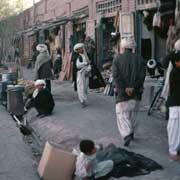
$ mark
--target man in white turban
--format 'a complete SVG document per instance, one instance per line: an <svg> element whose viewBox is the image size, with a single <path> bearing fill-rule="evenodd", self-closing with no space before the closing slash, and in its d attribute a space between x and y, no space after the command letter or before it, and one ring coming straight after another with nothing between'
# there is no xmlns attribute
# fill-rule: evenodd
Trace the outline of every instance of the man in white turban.
<svg viewBox="0 0 180 180"><path fill-rule="evenodd" d="M46 87L51 91L51 79L53 78L52 69L53 66L52 65L51 57L49 55L47 46L44 44L39 44L36 48L38 52L39 50L39 55L37 57L35 64L35 80L40 79L44 79L46 83Z"/></svg>
<svg viewBox="0 0 180 180"><path fill-rule="evenodd" d="M83 108L84 107L87 105L87 95L89 84L89 76L91 69L90 62L84 48L84 44L83 43L79 43L74 46L74 50L77 54L76 64L77 72L77 87L78 97L80 102Z"/></svg>
<svg viewBox="0 0 180 180"><path fill-rule="evenodd" d="M124 140L124 144L125 146L129 146L131 140L133 140L136 124L136 119L137 113L143 90L143 86L145 77L146 67L145 62L142 57L135 54L131 50L135 48L135 40L126 38L121 41L121 47L125 49L123 54L119 54L114 58L113 65L113 76L115 85L116 93L116 109L117 123L119 131Z"/></svg>
<svg viewBox="0 0 180 180"><path fill-rule="evenodd" d="M36 116L43 117L49 115L51 115L55 104L54 103L53 97L51 93L46 88L46 84L44 80L40 79L39 79L34 82L35 89L32 95L27 102L28 102L26 108L29 109L31 107L35 107L38 113L38 115Z"/></svg>

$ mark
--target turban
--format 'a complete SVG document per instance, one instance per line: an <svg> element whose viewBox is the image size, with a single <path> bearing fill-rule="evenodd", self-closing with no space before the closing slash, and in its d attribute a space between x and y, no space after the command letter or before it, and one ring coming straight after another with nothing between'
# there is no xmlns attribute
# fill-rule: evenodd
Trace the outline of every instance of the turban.
<svg viewBox="0 0 180 180"><path fill-rule="evenodd" d="M174 48L176 52L179 51L180 51L180 39L179 39L175 42L174 47Z"/></svg>
<svg viewBox="0 0 180 180"><path fill-rule="evenodd" d="M136 42L133 40L135 39L125 38L121 40L121 47L123 48L130 49L134 49L132 48L136 47Z"/></svg>
<svg viewBox="0 0 180 180"><path fill-rule="evenodd" d="M34 84L36 85L34 86L41 85L46 85L45 81L40 79L38 80L36 80Z"/></svg>
<svg viewBox="0 0 180 180"><path fill-rule="evenodd" d="M77 49L85 47L84 46L84 44L82 43L78 43L73 47L75 48L73 48L76 53L77 51Z"/></svg>
<svg viewBox="0 0 180 180"><path fill-rule="evenodd" d="M38 44L36 48L36 50L40 52L40 53L43 52L47 51L47 46L44 44Z"/></svg>

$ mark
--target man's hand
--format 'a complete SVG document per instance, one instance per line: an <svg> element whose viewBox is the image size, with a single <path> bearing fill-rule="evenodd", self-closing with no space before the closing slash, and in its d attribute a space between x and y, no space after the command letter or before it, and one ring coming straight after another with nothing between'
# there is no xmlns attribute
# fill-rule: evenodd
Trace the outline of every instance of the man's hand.
<svg viewBox="0 0 180 180"><path fill-rule="evenodd" d="M133 93L134 89L135 88L126 88L125 91L128 96L131 97Z"/></svg>

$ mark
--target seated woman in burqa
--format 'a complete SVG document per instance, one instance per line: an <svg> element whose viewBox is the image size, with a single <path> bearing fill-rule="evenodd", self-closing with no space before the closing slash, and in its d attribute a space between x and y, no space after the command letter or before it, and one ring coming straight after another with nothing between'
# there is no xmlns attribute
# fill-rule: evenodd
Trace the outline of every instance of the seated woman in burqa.
<svg viewBox="0 0 180 180"><path fill-rule="evenodd" d="M28 109L32 107L35 107L36 111L37 109L38 114L37 116L42 118L43 117L49 115L51 115L55 105L54 100L52 95L49 91L49 90L45 88L45 84L46 85L44 80L36 80L35 83L35 89L31 97L30 96L26 102L25 108L26 107Z"/></svg>

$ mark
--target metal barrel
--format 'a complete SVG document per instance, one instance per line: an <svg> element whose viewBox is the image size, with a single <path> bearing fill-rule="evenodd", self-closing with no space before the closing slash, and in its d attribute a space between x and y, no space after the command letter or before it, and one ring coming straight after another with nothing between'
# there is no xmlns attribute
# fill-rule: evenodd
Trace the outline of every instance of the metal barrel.
<svg viewBox="0 0 180 180"><path fill-rule="evenodd" d="M5 74L2 74L2 81L8 81L15 82L16 83L18 79L18 73L16 72L9 72Z"/></svg>
<svg viewBox="0 0 180 180"><path fill-rule="evenodd" d="M23 115L24 113L24 105L23 94L24 88L22 86L16 85L17 86L9 87L8 89L8 93L7 91L8 96L7 107L8 112L15 115Z"/></svg>
<svg viewBox="0 0 180 180"><path fill-rule="evenodd" d="M1 101L4 102L2 101L7 101L7 86L12 84L12 82L10 81L2 81L1 86Z"/></svg>

